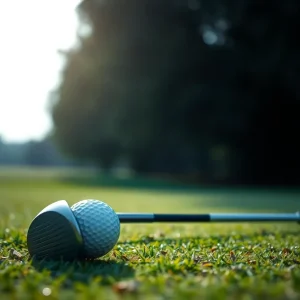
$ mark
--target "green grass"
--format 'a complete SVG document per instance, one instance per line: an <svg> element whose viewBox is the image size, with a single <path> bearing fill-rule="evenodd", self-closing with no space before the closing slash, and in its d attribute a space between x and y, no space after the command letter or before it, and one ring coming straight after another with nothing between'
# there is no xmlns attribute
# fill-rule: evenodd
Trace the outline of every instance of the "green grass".
<svg viewBox="0 0 300 300"><path fill-rule="evenodd" d="M60 262L39 262L29 259L26 244L26 231L33 217L48 204L64 198L71 205L83 199L93 198L105 201L117 211L131 212L200 213L223 211L252 211L293 212L300 209L300 191L279 189L205 189L169 188L163 189L130 187L123 184L121 188L100 180L95 180L89 185L86 178L94 174L87 173L85 180L79 180L78 172L71 172L75 180L65 180L71 175L69 170L53 170L1 169L0 174L0 299L43 299L43 292L50 299L219 299L300 299L300 241L298 224L155 224L143 225L123 224L119 242L111 252L97 261L76 262L72 263Z"/></svg>

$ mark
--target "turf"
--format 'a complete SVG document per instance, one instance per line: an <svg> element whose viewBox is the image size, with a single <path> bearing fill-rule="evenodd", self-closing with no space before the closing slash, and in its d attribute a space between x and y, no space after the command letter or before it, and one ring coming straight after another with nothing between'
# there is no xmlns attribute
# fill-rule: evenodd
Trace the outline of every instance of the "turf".
<svg viewBox="0 0 300 300"><path fill-rule="evenodd" d="M201 213L223 211L256 211L293 212L299 209L300 191L279 189L214 189L160 188L141 188L102 184L90 184L85 180L66 180L66 171L40 170L6 170L0 170L0 299L43 299L46 295L48 299L244 299L300 299L300 241L298 224L175 224L123 225L119 242L111 252L99 260L82 262L39 262L29 258L26 245L26 231L33 217L48 204L61 199L67 200L70 205L82 199L93 198L105 201L117 211L193 213Z"/></svg>

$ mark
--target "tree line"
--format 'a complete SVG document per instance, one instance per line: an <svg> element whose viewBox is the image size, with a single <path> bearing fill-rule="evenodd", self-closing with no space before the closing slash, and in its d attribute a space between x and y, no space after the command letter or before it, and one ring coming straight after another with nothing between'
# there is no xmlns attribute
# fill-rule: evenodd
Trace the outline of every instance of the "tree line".
<svg viewBox="0 0 300 300"><path fill-rule="evenodd" d="M212 0L208 1L192 0L113 0L107 1L83 0L77 9L82 25L79 32L80 46L64 53L66 61L61 83L51 97L55 141L62 151L73 158L95 163L108 170L124 161L139 174L168 174L172 176L184 176L198 182L214 182L260 184L300 184L300 147L298 141L299 126L298 117L300 105L299 84L300 80L298 30L300 26L300 2L296 0L276 1L232 0Z"/></svg>
<svg viewBox="0 0 300 300"><path fill-rule="evenodd" d="M9 166L62 166L75 166L76 162L72 161L61 154L61 153L57 147L50 138L46 138L40 141L30 141L22 143L7 143L3 141L0 136L0 165Z"/></svg>

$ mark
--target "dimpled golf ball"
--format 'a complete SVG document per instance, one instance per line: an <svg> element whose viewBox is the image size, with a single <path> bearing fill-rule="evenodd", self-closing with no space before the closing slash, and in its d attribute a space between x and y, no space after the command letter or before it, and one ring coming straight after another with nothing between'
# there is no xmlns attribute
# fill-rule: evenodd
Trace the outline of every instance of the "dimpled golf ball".
<svg viewBox="0 0 300 300"><path fill-rule="evenodd" d="M71 209L79 225L83 239L84 245L84 254L86 258L98 258L110 252L117 242L120 234L120 223L119 218L112 208L102 201L91 199L83 200L73 205Z"/></svg>

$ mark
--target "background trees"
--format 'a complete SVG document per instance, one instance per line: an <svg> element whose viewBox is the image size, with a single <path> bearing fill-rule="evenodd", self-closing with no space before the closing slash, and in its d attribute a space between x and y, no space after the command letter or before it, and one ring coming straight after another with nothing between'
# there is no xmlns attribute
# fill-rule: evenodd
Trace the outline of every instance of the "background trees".
<svg viewBox="0 0 300 300"><path fill-rule="evenodd" d="M300 4L298 0L278 1L244 1L150 0L114 0L108 1L84 0L78 9L83 26L89 26L92 33L80 36L80 47L65 54L66 64L61 84L52 98L52 115L55 126L54 135L62 150L73 157L93 162L107 169L124 159L138 173L165 173L175 176L185 174L200 182L262 183L299 183L299 169L300 165L298 140L299 124L298 120L299 102L299 45L297 36L300 25Z"/></svg>

